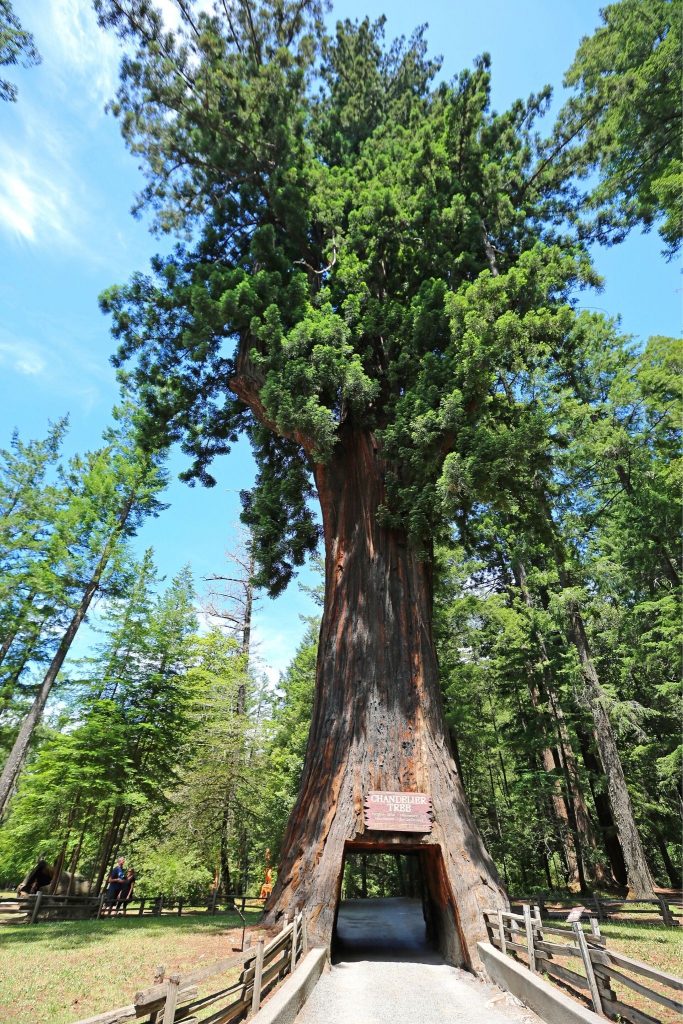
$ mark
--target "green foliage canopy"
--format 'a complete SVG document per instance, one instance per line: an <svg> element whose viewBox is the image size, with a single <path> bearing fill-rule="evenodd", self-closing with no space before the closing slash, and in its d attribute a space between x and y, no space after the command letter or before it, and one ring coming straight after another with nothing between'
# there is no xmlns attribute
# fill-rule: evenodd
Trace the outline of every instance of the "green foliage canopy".
<svg viewBox="0 0 683 1024"><path fill-rule="evenodd" d="M681 157L680 90L683 67L681 40L683 29L683 8L678 0L620 0L602 9L603 25L590 37L584 38L564 81L576 92L563 109L558 120L556 142L568 147L563 160L558 161L558 171L576 170L583 179L598 171L598 181L589 183L586 207L595 215L588 232L602 242L620 241L637 223L647 228L657 224L670 256L678 252L683 234L683 161Z"/></svg>
<svg viewBox="0 0 683 1024"><path fill-rule="evenodd" d="M209 462L245 430L260 468L255 491L245 499L245 519L252 528L261 582L281 591L318 537L308 503L312 464L332 458L342 437L356 430L375 432L387 467L387 523L407 523L413 541L428 546L453 512L453 479L463 462L475 463L505 435L508 478L513 456L526 446L518 425L523 408L506 393L506 378L525 367L546 365L561 348L571 323L570 290L592 276L582 252L555 246L550 178L536 163L535 119L546 108L546 91L497 115L490 108L490 68L486 55L448 84L433 84L438 64L428 59L422 31L386 47L382 22L338 23L333 38L323 32L320 3L242 0L225 16L187 11L179 33L168 33L150 4L97 2L100 19L138 47L123 63L122 82L114 107L130 150L139 156L148 181L138 201L155 211L157 230L186 236L169 256L154 259L152 273L105 292L101 304L113 317L124 379L138 390L149 418L148 433L159 444L179 440L195 461L187 476L210 484Z"/></svg>
<svg viewBox="0 0 683 1024"><path fill-rule="evenodd" d="M16 66L29 67L41 63L41 58L36 48L32 34L24 29L15 14L10 0L0 0L0 66ZM5 79L0 78L0 99L13 102L17 97L17 86Z"/></svg>

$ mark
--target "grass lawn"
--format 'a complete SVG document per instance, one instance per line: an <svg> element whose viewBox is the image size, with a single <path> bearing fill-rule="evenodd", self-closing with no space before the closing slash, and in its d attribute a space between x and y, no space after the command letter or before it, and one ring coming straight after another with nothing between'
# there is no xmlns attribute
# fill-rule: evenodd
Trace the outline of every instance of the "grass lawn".
<svg viewBox="0 0 683 1024"><path fill-rule="evenodd" d="M679 976L683 975L683 927L672 928L656 924L633 923L629 921L600 924L601 933L607 938L607 946L635 960L639 960L664 972ZM631 989L614 982L613 987L620 1000L657 1018L666 1024L676 1024L681 1018L675 1011L647 999ZM635 975L628 975L671 998L680 998L680 993Z"/></svg>
<svg viewBox="0 0 683 1024"><path fill-rule="evenodd" d="M600 924L601 933L606 939L608 948L667 973L680 977L683 973L683 928L669 928L660 923L648 923L629 921L616 921ZM613 980L612 987L620 1001L646 1013L665 1024L679 1024L681 1015ZM672 999L680 999L679 992L621 968L616 968L622 973ZM585 977L585 970L579 958L574 958L564 966ZM580 995L576 989L568 988L569 993L591 1008L589 997ZM546 974L546 980L563 988L563 983ZM557 942L562 940L553 935L547 935L549 941ZM526 963L526 955L522 954L522 962Z"/></svg>
<svg viewBox="0 0 683 1024"><path fill-rule="evenodd" d="M167 974L230 956L241 940L241 922L236 914L129 918L102 921L46 922L32 926L10 925L0 927L0 1020L5 1024L66 1024L131 1002L135 992L152 984L157 965L164 964ZM258 923L260 912L246 912L247 923L251 925Z"/></svg>

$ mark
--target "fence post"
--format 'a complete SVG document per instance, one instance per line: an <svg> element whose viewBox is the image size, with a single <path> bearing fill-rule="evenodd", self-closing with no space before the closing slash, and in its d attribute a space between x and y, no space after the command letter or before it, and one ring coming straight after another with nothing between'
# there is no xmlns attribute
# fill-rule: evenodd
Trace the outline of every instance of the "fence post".
<svg viewBox="0 0 683 1024"><path fill-rule="evenodd" d="M143 897L140 901L138 916L142 916L144 912L145 902L147 901Z"/></svg>
<svg viewBox="0 0 683 1024"><path fill-rule="evenodd" d="M306 955L309 947L308 942L308 933L307 918L305 908L302 912L302 956Z"/></svg>
<svg viewBox="0 0 683 1024"><path fill-rule="evenodd" d="M155 970L153 984L155 985L162 984L165 976L165 967L163 964L158 966ZM149 1017L149 1024L156 1024L159 1020L159 1015L160 1011L154 1010Z"/></svg>
<svg viewBox="0 0 683 1024"><path fill-rule="evenodd" d="M598 896L594 894L593 901L596 911L597 917L599 921L603 921L604 917Z"/></svg>
<svg viewBox="0 0 683 1024"><path fill-rule="evenodd" d="M178 916L181 916L182 912L183 904L183 899L178 900Z"/></svg>
<svg viewBox="0 0 683 1024"><path fill-rule="evenodd" d="M497 916L499 936L500 941L501 945L501 950L503 953L507 953L507 946L503 918L503 912L499 909L497 912Z"/></svg>
<svg viewBox="0 0 683 1024"><path fill-rule="evenodd" d="M98 896L98 901L96 917L98 920L101 918L104 902L105 897L105 893L103 892Z"/></svg>
<svg viewBox="0 0 683 1024"><path fill-rule="evenodd" d="M526 934L529 965L531 971L535 973L537 969L536 964L534 941L534 930L531 915L531 907L527 904L523 904L523 912Z"/></svg>
<svg viewBox="0 0 683 1024"><path fill-rule="evenodd" d="M586 939L579 922L573 922L572 927L581 955L585 969L594 1009L597 1014L601 1016L605 1015L603 1009L599 991L590 955L590 951Z"/></svg>
<svg viewBox="0 0 683 1024"><path fill-rule="evenodd" d="M180 980L180 974L172 974L168 981L168 988L164 1007L163 1024L174 1024L175 1014L177 1005Z"/></svg>
<svg viewBox="0 0 683 1024"><path fill-rule="evenodd" d="M591 934L597 938L601 938L601 933L598 921L596 917L590 917L589 921L591 929Z"/></svg>
<svg viewBox="0 0 683 1024"><path fill-rule="evenodd" d="M38 891L35 896L35 901L33 905L32 912L29 924L33 924L36 922L43 894L41 891Z"/></svg>
<svg viewBox="0 0 683 1024"><path fill-rule="evenodd" d="M540 917L541 919L546 916L545 905L545 894L541 894L538 898L538 904Z"/></svg>
<svg viewBox="0 0 683 1024"><path fill-rule="evenodd" d="M297 915L295 911L292 926L292 932L291 937L292 945L290 963L290 973L294 972L296 964L296 959L298 939L298 930Z"/></svg>
<svg viewBox="0 0 683 1024"><path fill-rule="evenodd" d="M257 944L257 950L255 960L255 971L251 1010L250 1016L257 1012L260 1006L262 973L263 969L264 939L260 938Z"/></svg>
<svg viewBox="0 0 683 1024"><path fill-rule="evenodd" d="M661 915L665 925L671 927L676 927L678 922L675 921L665 898L664 898L659 894L655 894L661 910Z"/></svg>

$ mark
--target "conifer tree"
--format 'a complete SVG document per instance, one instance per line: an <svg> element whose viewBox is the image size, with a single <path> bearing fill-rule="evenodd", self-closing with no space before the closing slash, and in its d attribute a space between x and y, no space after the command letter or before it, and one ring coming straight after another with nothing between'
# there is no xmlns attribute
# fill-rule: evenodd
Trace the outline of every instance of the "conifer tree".
<svg viewBox="0 0 683 1024"><path fill-rule="evenodd" d="M120 345L116 360L147 413L146 433L157 445L179 440L194 462L186 477L212 484L208 465L245 431L259 465L256 487L244 497L244 520L252 531L257 583L279 594L318 539L309 499L319 497L325 546L326 582L311 733L300 792L283 845L283 860L270 907L271 919L306 902L314 938L330 939L345 844L372 842L363 825L363 795L374 788L430 792L436 819L423 859L433 901L444 908L440 877L450 890L439 926L445 950L455 962L475 963L485 908L504 902L502 888L467 807L444 720L431 625L433 544L479 499L469 486L483 466L503 501L514 502L548 466L546 423L531 389L520 397L513 381L543 375L568 343L575 317L568 299L574 286L594 280L585 253L558 245L551 223L559 208L555 179L537 150L532 124L547 102L546 91L495 115L489 107L490 71L487 57L449 83L434 85L438 64L427 57L422 33L385 47L382 22L338 23L333 39L324 35L319 2L245 1L208 15L186 4L180 30L166 33L161 17L148 2L96 0L100 18L136 48L124 62L115 112L147 178L138 205L152 208L158 229L184 238L171 254L102 297Z"/></svg>
<svg viewBox="0 0 683 1024"><path fill-rule="evenodd" d="M145 516L152 514L159 508L157 495L165 483L158 456L143 452L135 444L129 409L124 408L118 413L119 425L105 432L106 447L82 457L73 457L64 476L69 498L59 511L50 540L50 549L61 561L72 582L71 593L75 595L66 611L64 628L30 708L24 717L0 778L0 814L4 813L36 727L41 717L48 698L80 626L87 614L94 597L102 588L108 577L113 581L120 567L125 539L133 535Z"/></svg>
<svg viewBox="0 0 683 1024"><path fill-rule="evenodd" d="M680 42L683 29L683 12L679 0L618 0L600 11L603 23L593 35L583 39L564 81L574 92L561 110L546 159L554 165L558 177L576 175L580 183L588 182L575 208L583 222L582 232L608 245L621 239L638 224L647 230L657 224L670 258L678 252L683 236L683 163L680 150L680 86L683 64Z"/></svg>

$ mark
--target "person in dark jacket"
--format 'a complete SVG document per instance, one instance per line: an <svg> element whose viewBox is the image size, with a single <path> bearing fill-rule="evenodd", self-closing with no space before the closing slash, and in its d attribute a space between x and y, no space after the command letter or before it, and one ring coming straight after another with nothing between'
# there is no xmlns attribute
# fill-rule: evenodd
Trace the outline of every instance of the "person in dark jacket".
<svg viewBox="0 0 683 1024"><path fill-rule="evenodd" d="M116 909L117 913L122 912L125 916L127 905L132 901L136 875L134 869L129 868L126 873L122 887L117 900Z"/></svg>
<svg viewBox="0 0 683 1024"><path fill-rule="evenodd" d="M104 904L107 909L107 913L110 915L118 901L126 880L126 874L124 866L125 862L125 857L119 857L116 863L112 868L107 881L107 888L105 896Z"/></svg>

